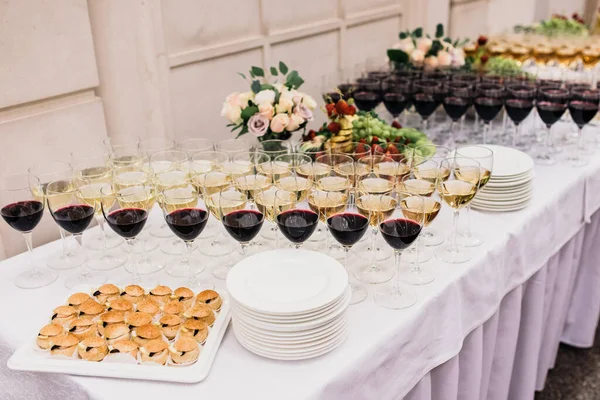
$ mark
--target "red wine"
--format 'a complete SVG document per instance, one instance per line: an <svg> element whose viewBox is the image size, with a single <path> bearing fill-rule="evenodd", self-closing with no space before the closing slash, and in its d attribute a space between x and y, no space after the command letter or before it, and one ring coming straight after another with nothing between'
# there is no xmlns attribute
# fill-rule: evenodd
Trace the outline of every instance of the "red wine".
<svg viewBox="0 0 600 400"><path fill-rule="evenodd" d="M351 213L342 213L329 217L327 220L327 224L332 235L342 246L352 246L358 242L363 237L369 226L369 219L363 216L363 215Z"/></svg>
<svg viewBox="0 0 600 400"><path fill-rule="evenodd" d="M51 214L58 225L67 232L74 234L81 234L89 226L94 216L94 208L88 205L76 204L78 205L71 205L63 207L53 211Z"/></svg>
<svg viewBox="0 0 600 400"><path fill-rule="evenodd" d="M569 110L572 118L579 128L581 128L592 120L595 116L598 110L598 105L582 101L571 101L569 104Z"/></svg>
<svg viewBox="0 0 600 400"><path fill-rule="evenodd" d="M387 93L383 96L383 102L386 108L394 118L400 115L405 108L407 103L407 97L401 93L391 92Z"/></svg>
<svg viewBox="0 0 600 400"><path fill-rule="evenodd" d="M259 232L264 221L264 215L256 210L240 210L229 213L223 216L223 224L227 231L233 238L239 242L244 243L250 242Z"/></svg>
<svg viewBox="0 0 600 400"><path fill-rule="evenodd" d="M530 113L533 108L533 103L531 100L521 99L508 99L505 104L506 110L508 115L512 121L516 124L521 123Z"/></svg>
<svg viewBox="0 0 600 400"><path fill-rule="evenodd" d="M501 111L503 103L501 99L497 98L484 97L480 97L475 99L474 104L475 109L480 118L486 122L492 121L498 114Z"/></svg>
<svg viewBox="0 0 600 400"><path fill-rule="evenodd" d="M43 203L35 200L28 201L21 201L4 206L0 211L1 216L6 222L10 226L14 229L21 232L30 232L38 225L43 215Z"/></svg>
<svg viewBox="0 0 600 400"><path fill-rule="evenodd" d="M417 93L414 97L413 103L416 110L422 118L426 119L435 112L438 106L438 102L436 100L433 95L422 93Z"/></svg>
<svg viewBox="0 0 600 400"><path fill-rule="evenodd" d="M371 78L375 79L380 80L387 78L389 75L389 73L384 71L371 71L367 73L368 77Z"/></svg>
<svg viewBox="0 0 600 400"><path fill-rule="evenodd" d="M277 220L276 221L283 235L289 240L294 243L302 243L308 239L312 235L316 228L319 220L318 214L309 210L292 209L284 212L277 216Z"/></svg>
<svg viewBox="0 0 600 400"><path fill-rule="evenodd" d="M443 105L444 109L449 117L455 122L459 120L466 112L470 105L469 99L465 98L452 96L448 96L443 101Z"/></svg>
<svg viewBox="0 0 600 400"><path fill-rule="evenodd" d="M376 108L379 104L381 100L378 94L371 92L360 91L355 93L354 93L353 97L356 105L361 111L370 111Z"/></svg>
<svg viewBox="0 0 600 400"><path fill-rule="evenodd" d="M537 103L537 109L540 117L544 123L548 126L550 126L557 122L562 116L566 110L566 104L558 103L554 103L546 101L542 101Z"/></svg>
<svg viewBox="0 0 600 400"><path fill-rule="evenodd" d="M199 208L186 208L182 209L176 210L165 216L165 219L167 224L174 234L184 241L192 241L196 239L204 229L208 220L208 212Z"/></svg>
<svg viewBox="0 0 600 400"><path fill-rule="evenodd" d="M390 246L396 250L403 250L410 246L417 238L421 231L422 227L414 221L406 219L400 218L386 221L380 224L380 230L384 239Z"/></svg>
<svg viewBox="0 0 600 400"><path fill-rule="evenodd" d="M141 231L146 222L149 213L145 210L137 208L125 208L123 209L116 210L105 216L105 218L108 224L116 233L125 238L135 238Z"/></svg>
<svg viewBox="0 0 600 400"><path fill-rule="evenodd" d="M342 94L342 95L346 100L352 97L352 93L355 91L355 87L353 84L349 84L345 83L346 84L340 84L339 83L338 88Z"/></svg>

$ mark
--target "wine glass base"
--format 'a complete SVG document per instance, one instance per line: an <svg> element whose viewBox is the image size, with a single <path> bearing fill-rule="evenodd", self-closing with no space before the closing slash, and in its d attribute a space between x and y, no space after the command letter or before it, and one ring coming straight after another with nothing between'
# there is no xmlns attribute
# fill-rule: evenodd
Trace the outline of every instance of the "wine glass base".
<svg viewBox="0 0 600 400"><path fill-rule="evenodd" d="M52 269L57 270L68 270L76 268L81 266L86 262L86 258L84 254L79 252L70 252L65 255L61 253L54 257L51 257L47 262L47 266Z"/></svg>
<svg viewBox="0 0 600 400"><path fill-rule="evenodd" d="M367 296L367 292L366 288L362 285L357 283L351 283L353 282L349 283L349 284L351 291L351 298L350 303L351 305L359 303L365 300Z"/></svg>
<svg viewBox="0 0 600 400"><path fill-rule="evenodd" d="M345 254L344 250L340 245L335 244L331 245L330 245L327 254L337 260L343 260L345 256Z"/></svg>
<svg viewBox="0 0 600 400"><path fill-rule="evenodd" d="M189 260L190 265L184 264L180 261L175 260L168 263L165 269L168 275L175 277L189 277L190 275L194 276L202 273L205 269L204 265L197 259L191 257Z"/></svg>
<svg viewBox="0 0 600 400"><path fill-rule="evenodd" d="M459 231L456 238L458 246L467 247L475 247L479 246L484 243L483 239L480 234L474 233L468 233L463 231Z"/></svg>
<svg viewBox="0 0 600 400"><path fill-rule="evenodd" d="M107 281L107 275L103 273L94 271L88 271L84 275L81 272L70 275L65 278L64 284L66 288L71 289L79 285L101 285Z"/></svg>
<svg viewBox="0 0 600 400"><path fill-rule="evenodd" d="M125 256L120 254L116 255L111 253L101 255L96 258L90 258L87 263L88 267L92 270L99 271L105 271L114 269L119 267L123 265L127 260Z"/></svg>
<svg viewBox="0 0 600 400"><path fill-rule="evenodd" d="M414 292L396 287L388 287L390 288L385 288L375 293L374 298L376 303L386 308L393 309L403 309L408 308L415 304L417 300L416 294Z"/></svg>
<svg viewBox="0 0 600 400"><path fill-rule="evenodd" d="M414 285L422 285L427 284L431 282L435 279L435 274L426 268L420 267L416 270L411 267L401 271L399 277L401 281L407 284Z"/></svg>
<svg viewBox="0 0 600 400"><path fill-rule="evenodd" d="M393 268L383 268L379 265L367 264L356 269L354 273L355 278L364 283L369 284L380 284L389 281L394 276L394 272Z"/></svg>
<svg viewBox="0 0 600 400"><path fill-rule="evenodd" d="M183 279L178 281L179 286L183 286L188 288L195 292L199 292L203 290L214 290L215 286L214 282L211 280L203 278L200 279L195 276L191 277L186 278L188 279Z"/></svg>
<svg viewBox="0 0 600 400"><path fill-rule="evenodd" d="M182 240L176 238L165 240L161 241L160 246L160 250L164 253L170 255L183 255L185 250L185 245ZM198 245L193 242L191 251L197 250Z"/></svg>
<svg viewBox="0 0 600 400"><path fill-rule="evenodd" d="M471 257L468 251L458 246L454 248L449 244L447 244L437 249L434 253L437 258L442 261L453 264L459 263L463 263L469 261Z"/></svg>
<svg viewBox="0 0 600 400"><path fill-rule="evenodd" d="M227 243L223 242L219 240L217 241L213 240L207 245L203 246L199 246L199 252L204 255L212 257L217 257L224 256L230 254L233 250L233 246Z"/></svg>
<svg viewBox="0 0 600 400"><path fill-rule="evenodd" d="M224 261L224 263L222 263L212 268L211 272L214 277L221 280L225 280L231 268L231 267L227 261Z"/></svg>
<svg viewBox="0 0 600 400"><path fill-rule="evenodd" d="M421 235L419 239L423 245L428 247L441 245L445 240L444 236L435 230L428 228L426 228Z"/></svg>
<svg viewBox="0 0 600 400"><path fill-rule="evenodd" d="M378 246L376 246L375 251L375 258L376 262L379 262L384 261L388 259L392 256L393 252L393 251L388 248L382 248ZM365 250L367 254L372 255L372 247L368 246Z"/></svg>
<svg viewBox="0 0 600 400"><path fill-rule="evenodd" d="M58 277L58 273L52 270L44 268L32 268L27 270L26 270L18 275L17 276L14 282L15 286L24 289L33 289L43 287L48 285L54 282Z"/></svg>
<svg viewBox="0 0 600 400"><path fill-rule="evenodd" d="M111 249L117 247L123 243L123 239L116 235L107 233L106 240L106 248L104 239L101 233L99 234L90 235L90 237L85 239L85 246L90 249L95 250L100 250Z"/></svg>
<svg viewBox="0 0 600 400"><path fill-rule="evenodd" d="M149 258L145 258L140 260L138 265L137 272L140 275L148 275L153 274L160 271L164 268L164 264L156 261ZM126 271L133 275L135 270L135 264L131 263L127 263L125 266Z"/></svg>
<svg viewBox="0 0 600 400"><path fill-rule="evenodd" d="M588 164L588 160L587 159L575 156L573 157L569 157L568 160L569 165L573 167L582 167Z"/></svg>
<svg viewBox="0 0 600 400"><path fill-rule="evenodd" d="M277 236L280 235L278 229L273 229L273 225L267 229L262 229L260 232L260 236L265 239L272 240L276 240ZM282 234L280 237L281 238Z"/></svg>
<svg viewBox="0 0 600 400"><path fill-rule="evenodd" d="M153 229L149 230L150 235L156 238L168 238L174 236L173 232L170 229L166 224L162 224L157 227Z"/></svg>
<svg viewBox="0 0 600 400"><path fill-rule="evenodd" d="M430 261L432 258L432 254L430 250L424 249L420 249L417 254L416 248L414 246L403 252L402 257L403 262L412 264L417 263L424 263Z"/></svg>
<svg viewBox="0 0 600 400"><path fill-rule="evenodd" d="M549 165L553 165L557 162L555 158L548 154L537 154L534 159L534 162L539 165L544 165L548 166Z"/></svg>
<svg viewBox="0 0 600 400"><path fill-rule="evenodd" d="M135 247L140 250L135 250L141 252L148 253L158 248L159 244L158 240L148 235L147 236L141 237L136 238ZM123 249L127 251L129 250L127 243L123 243Z"/></svg>

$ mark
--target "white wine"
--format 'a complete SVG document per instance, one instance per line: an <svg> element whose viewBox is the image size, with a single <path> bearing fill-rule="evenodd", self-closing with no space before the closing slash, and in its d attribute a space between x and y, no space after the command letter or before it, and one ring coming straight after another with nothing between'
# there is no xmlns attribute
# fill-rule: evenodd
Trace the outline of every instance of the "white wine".
<svg viewBox="0 0 600 400"><path fill-rule="evenodd" d="M191 162L189 167L190 171L190 175L192 175L192 176L205 174L212 171L217 168L216 167L212 160L196 160L192 162Z"/></svg>
<svg viewBox="0 0 600 400"><path fill-rule="evenodd" d="M223 173L234 176L245 175L251 174L253 170L253 164L249 161L228 161L221 165L220 169Z"/></svg>
<svg viewBox="0 0 600 400"><path fill-rule="evenodd" d="M196 208L198 201L198 193L191 184L183 187L177 187L166 189L162 194L162 206L167 213L170 213L176 210L184 208Z"/></svg>
<svg viewBox="0 0 600 400"><path fill-rule="evenodd" d="M123 156L120 156L111 158L112 165L117 168L123 167L127 167L139 165L141 164L141 159L139 156L135 155L127 155Z"/></svg>
<svg viewBox="0 0 600 400"><path fill-rule="evenodd" d="M211 213L217 220L222 221L222 216L230 213L236 211L243 209L246 205L247 200L244 194L240 193L238 197L233 196L226 198L222 198L220 192L216 192L208 196L205 200L206 205Z"/></svg>
<svg viewBox="0 0 600 400"><path fill-rule="evenodd" d="M257 174L255 175L247 175L238 177L233 179L233 184L235 188L239 191L244 193L249 199L254 199L256 191L268 188L271 184L270 180L264 175Z"/></svg>
<svg viewBox="0 0 600 400"><path fill-rule="evenodd" d="M308 203L311 210L319 215L320 220L325 223L327 218L344 210L348 201L348 197L346 193L342 192L331 192L319 190L311 190L308 195Z"/></svg>
<svg viewBox="0 0 600 400"><path fill-rule="evenodd" d="M175 168L176 163L173 162L168 160L159 160L155 161L151 161L149 165L150 168L154 174L158 174Z"/></svg>
<svg viewBox="0 0 600 400"><path fill-rule="evenodd" d="M134 186L149 184L149 174L143 171L132 171L127 170L115 172L113 179L113 183L117 191L123 189Z"/></svg>
<svg viewBox="0 0 600 400"><path fill-rule="evenodd" d="M155 174L154 181L155 185L159 191L169 188L174 187L180 187L187 186L189 183L188 175L186 172L178 170L168 170L163 172Z"/></svg>
<svg viewBox="0 0 600 400"><path fill-rule="evenodd" d="M451 207L455 209L458 209L470 203L474 197L477 191L477 188L475 184L466 181L456 180L449 180L451 181L441 182L439 186L439 193L443 201Z"/></svg>
<svg viewBox="0 0 600 400"><path fill-rule="evenodd" d="M262 191L258 191L255 195L255 202L258 209L265 217L269 221L273 222L279 213L294 208L296 201L296 194L290 191L277 189L275 186ZM275 195L279 192L279 196Z"/></svg>
<svg viewBox="0 0 600 400"><path fill-rule="evenodd" d="M395 198L389 195L362 194L356 201L356 205L360 214L369 219L369 222L372 227L376 227L386 219L391 216L396 206L397 202Z"/></svg>
<svg viewBox="0 0 600 400"><path fill-rule="evenodd" d="M392 179L396 178L399 180L410 172L409 166L405 164L392 161L385 161L374 164L373 169L374 173L382 178L388 179Z"/></svg>
<svg viewBox="0 0 600 400"><path fill-rule="evenodd" d="M407 197L401 201L401 207L403 215L408 218L419 222L420 223L422 222L424 226L428 226L437 216L441 208L441 203L433 198L423 198L423 204L419 197L414 196L412 197Z"/></svg>
<svg viewBox="0 0 600 400"><path fill-rule="evenodd" d="M94 167L84 168L76 172L76 176L81 179L87 179L93 182L104 182L109 183L111 180L111 175L112 171L111 167L107 166L100 166Z"/></svg>
<svg viewBox="0 0 600 400"><path fill-rule="evenodd" d="M103 201L105 210L109 210L114 203L114 196L109 196L103 197L101 190L105 187L105 193L107 192L106 188L110 188L110 184L102 182L95 182L79 187L78 191L77 196L82 202L95 208L95 215L101 215L102 211L101 205Z"/></svg>
<svg viewBox="0 0 600 400"><path fill-rule="evenodd" d="M145 209L149 211L152 209L156 201L155 189L144 186L132 186L121 189L117 191L117 201L122 208L136 208Z"/></svg>
<svg viewBox="0 0 600 400"><path fill-rule="evenodd" d="M370 178L365 178L358 181L358 188L359 192L363 193L374 194L384 194L389 192L393 190L394 182L390 180L382 178L376 177L368 177Z"/></svg>
<svg viewBox="0 0 600 400"><path fill-rule="evenodd" d="M327 165L322 163L307 163L301 165L297 167L296 171L297 175L304 178L308 178L312 177L315 182L324 177L328 176L330 172L331 168Z"/></svg>
<svg viewBox="0 0 600 400"><path fill-rule="evenodd" d="M465 181L475 184L478 189L481 189L489 180L492 172L482 167L478 168L474 167L461 167L456 169L455 173L458 178Z"/></svg>
<svg viewBox="0 0 600 400"><path fill-rule="evenodd" d="M40 185L46 196L49 211L51 209L55 210L68 205L71 201L75 194L74 188L75 189L73 180L69 179L58 181Z"/></svg>
<svg viewBox="0 0 600 400"><path fill-rule="evenodd" d="M406 179L401 183L402 187L402 190L414 195L427 196L431 196L435 191L435 184L427 180L421 179Z"/></svg>
<svg viewBox="0 0 600 400"><path fill-rule="evenodd" d="M311 180L301 177L297 177L289 176L282 178L276 182L276 186L280 189L286 190L295 193L296 197L296 201L300 202L306 200L308 192L311 187Z"/></svg>
<svg viewBox="0 0 600 400"><path fill-rule="evenodd" d="M429 181L433 183L437 181L445 181L449 178L450 174L450 170L445 167L436 168L428 167L418 166L414 168L414 174L417 178Z"/></svg>
<svg viewBox="0 0 600 400"><path fill-rule="evenodd" d="M290 176L291 174L291 167L289 163L281 161L275 162L264 162L257 165L257 171L267 176L273 181L277 181L283 177Z"/></svg>
<svg viewBox="0 0 600 400"><path fill-rule="evenodd" d="M204 197L210 196L216 193L217 194L222 190L227 187L231 184L231 179L229 175L223 172L217 171L212 172L204 175L200 175L196 177L196 183Z"/></svg>
<svg viewBox="0 0 600 400"><path fill-rule="evenodd" d="M360 163L348 163L339 164L334 166L334 172L337 176L348 178L353 186L358 178L368 174L371 172L369 165Z"/></svg>
<svg viewBox="0 0 600 400"><path fill-rule="evenodd" d="M350 180L346 177L334 176L329 176L320 179L317 184L318 189L325 191L336 191L338 192L343 191L347 191L351 186Z"/></svg>

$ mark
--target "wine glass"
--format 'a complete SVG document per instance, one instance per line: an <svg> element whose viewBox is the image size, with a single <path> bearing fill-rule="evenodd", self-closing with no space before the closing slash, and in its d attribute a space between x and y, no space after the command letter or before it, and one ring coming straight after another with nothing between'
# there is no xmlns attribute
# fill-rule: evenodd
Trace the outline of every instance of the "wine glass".
<svg viewBox="0 0 600 400"><path fill-rule="evenodd" d="M140 165L143 159L139 139L135 138L136 139L124 139L120 140L112 139L106 139L105 142L108 157L113 167L118 168L126 167L134 165Z"/></svg>
<svg viewBox="0 0 600 400"><path fill-rule="evenodd" d="M434 189L437 190L441 181L448 179L450 172L447 168L441 166L441 161L444 159L430 159L420 163L412 168L412 174L417 180L426 181L434 185ZM445 241L444 236L430 226L433 219L430 221L426 221L425 227L421 235L420 241L426 246L436 246L441 244ZM439 199L439 193L434 193L428 197ZM406 190L403 186L400 186L401 189ZM429 206L427 200L425 206ZM426 256L421 259L426 259Z"/></svg>
<svg viewBox="0 0 600 400"><path fill-rule="evenodd" d="M265 140L258 143L255 150L267 154L271 160L275 160L276 157L284 154L288 154L293 152L293 148L291 144L287 141L275 139L270 140Z"/></svg>
<svg viewBox="0 0 600 400"><path fill-rule="evenodd" d="M158 136L156 137L151 137L145 138L140 140L139 145L141 151L149 156L162 151L172 150L176 148L177 144L175 140L162 136Z"/></svg>
<svg viewBox="0 0 600 400"><path fill-rule="evenodd" d="M536 94L536 89L534 85L520 84L516 85L507 86L508 98L505 103L505 108L509 117L515 125L512 138L512 148L523 149L525 146L523 142L518 142L516 138L520 137L521 122L525 120L532 111Z"/></svg>
<svg viewBox="0 0 600 400"><path fill-rule="evenodd" d="M413 94L412 89L412 84L410 79L402 78L393 75L382 83L382 87L384 92L383 99L384 105L395 121L399 122L398 118L404 111L403 118L403 126L405 126L407 121L407 115L406 111L412 106L412 98Z"/></svg>
<svg viewBox="0 0 600 400"><path fill-rule="evenodd" d="M475 160L480 164L480 174L475 174L472 178L472 183L477 184L477 193L486 185L490 178L492 173L494 161L493 152L490 148L478 145L472 145L468 146L463 146L456 149L455 155ZM470 226L471 202L466 207L467 222L464 230L460 230L457 234L457 241L459 245L469 247L480 246L483 242L481 235L472 232ZM469 178L470 175L463 174L462 178Z"/></svg>
<svg viewBox="0 0 600 400"><path fill-rule="evenodd" d="M285 190L278 190L275 194L275 202L276 222L281 232L291 243L294 248L300 249L305 241L309 239L316 229L319 221L319 214L311 210L307 202L303 201L299 202L293 191Z"/></svg>
<svg viewBox="0 0 600 400"><path fill-rule="evenodd" d="M544 87L539 90L537 102L536 106L538 114L546 127L546 133L543 147L538 152L535 158L536 162L542 165L552 165L556 163L556 160L552 154L553 141L551 131L552 126L562 117L566 110L569 96L569 92L565 89Z"/></svg>
<svg viewBox="0 0 600 400"><path fill-rule="evenodd" d="M446 96L442 100L444 110L452 121L450 128L450 138L449 145L452 146L458 141L464 141L464 138L460 137L457 134L458 121L465 115L472 103L473 94L471 85L467 83L451 81L445 87Z"/></svg>
<svg viewBox="0 0 600 400"><path fill-rule="evenodd" d="M439 145L431 144L423 144L415 147L413 151L412 162L411 166L413 167L418 165L426 161L431 160L437 161L438 163L449 156L451 151L448 147Z"/></svg>
<svg viewBox="0 0 600 400"><path fill-rule="evenodd" d="M413 102L415 109L422 119L422 131L426 132L428 129L428 119L437 109L441 101L442 86L439 82L431 80L421 80L414 83L414 89Z"/></svg>
<svg viewBox="0 0 600 400"><path fill-rule="evenodd" d="M203 231L207 224L209 217L209 212L199 204L199 194L195 187L189 184L182 187L172 187L163 189L161 204L165 220L169 227L176 236L184 242L184 249L182 258L178 261L172 262L167 266L166 270L169 275L177 277L186 277L185 286L192 288L204 288L214 286L206 282L198 280L197 275L204 271L204 266L191 259L191 253L193 249L193 243Z"/></svg>
<svg viewBox="0 0 600 400"><path fill-rule="evenodd" d="M55 222L63 229L73 235L80 249L83 251L82 235L94 218L95 210L98 204L95 198L90 199L86 197L87 192L81 192L80 188L88 189L91 183L88 179L81 180L76 178L65 180L59 180L48 183L46 190L48 207ZM87 263L84 263L80 272L69 276L65 279L65 286L69 289L82 284L102 284L107 280L107 276L101 272L93 271L88 268Z"/></svg>
<svg viewBox="0 0 600 400"><path fill-rule="evenodd" d="M359 78L357 81L357 88L353 95L355 103L359 110L368 112L373 110L382 102L381 93L381 82L379 79L371 78Z"/></svg>
<svg viewBox="0 0 600 400"><path fill-rule="evenodd" d="M349 196L340 192L325 192L325 203L320 212L324 213L329 231L336 241L343 247L344 253L344 265L349 275L349 285L352 293L351 304L355 304L363 301L367 297L367 292L365 288L362 284L355 282L351 279L350 266L348 260L351 248L364 236L368 229L370 217L358 213L351 199L356 196Z"/></svg>
<svg viewBox="0 0 600 400"><path fill-rule="evenodd" d="M155 189L149 184L142 184L118 188L114 186L106 186L101 189L102 196L101 207L103 215L111 229L120 236L124 238L130 250L130 268L125 269L132 274L128 282L145 287L154 287L158 281L154 278L147 275L142 275L139 261L134 254L144 252L143 246L139 246L136 239L139 235L146 223L150 211L154 205L155 201Z"/></svg>
<svg viewBox="0 0 600 400"><path fill-rule="evenodd" d="M597 115L600 99L600 91L588 89L587 90L575 91L573 93L568 107L571 116L578 128L577 145L568 156L571 165L577 167L583 166L588 163L587 159L583 158L582 155L585 151L583 131L584 126L592 120Z"/></svg>
<svg viewBox="0 0 600 400"><path fill-rule="evenodd" d="M469 204L473 199L477 192L477 183L474 181L479 181L481 167L478 162L472 159L456 155L452 158L442 160L439 167L440 175L445 174L447 170L450 173L446 179L442 175L438 180L438 191L441 198L453 211L453 225L450 242L437 249L434 253L439 260L449 263L461 263L470 260L470 255L466 250L458 246L457 241L457 224L460 210Z"/></svg>
<svg viewBox="0 0 600 400"><path fill-rule="evenodd" d="M176 149L184 151L190 156L196 153L200 152L204 152L211 151L215 150L215 146L212 141L204 138L189 138L176 143Z"/></svg>
<svg viewBox="0 0 600 400"><path fill-rule="evenodd" d="M297 200L297 193L292 191L279 189L275 186L269 186L267 187L256 190L254 194L254 199L257 208L272 225L273 227L276 244L275 243L276 248L279 248L279 234L278 236L279 227L276 221L277 211L277 207L281 207L281 211L292 208ZM281 192L281 196L287 196L288 204L277 204L276 192Z"/></svg>
<svg viewBox="0 0 600 400"><path fill-rule="evenodd" d="M30 258L33 256L32 232L42 219L45 204L44 191L39 179L35 176L24 174L17 175L6 175L0 178L0 215L9 226L22 234L25 240ZM57 279L58 275L55 271L39 267L36 263L18 275L14 283L17 287L25 289L33 289L49 285Z"/></svg>
<svg viewBox="0 0 600 400"><path fill-rule="evenodd" d="M275 157L274 164L278 164L289 165L291 173L289 176L279 176L273 183L280 189L291 191L297 193L297 202L305 201L309 190L312 186L312 174L303 175L297 171L307 171L307 168L312 168L312 162L309 156L302 154L285 154Z"/></svg>
<svg viewBox="0 0 600 400"><path fill-rule="evenodd" d="M474 106L478 116L483 120L484 126L482 140L483 144L487 144L491 121L495 119L502 109L503 105L503 99L505 95L505 91L504 86L492 83L481 83L476 86L474 98Z"/></svg>
<svg viewBox="0 0 600 400"><path fill-rule="evenodd" d="M376 292L374 296L375 301L384 307L394 309L403 309L412 306L416 301L416 295L411 291L403 289L400 284L402 275L400 267L402 252L416 241L423 227L425 215L424 202L422 196L414 195L401 190L394 192L394 193L396 200L396 208L385 220L380 223L379 228L385 241L394 251L396 276L391 286L383 288Z"/></svg>
<svg viewBox="0 0 600 400"><path fill-rule="evenodd" d="M215 150L220 151L227 154L231 160L236 155L243 152L247 152L251 149L248 143L241 139L228 139L215 143Z"/></svg>

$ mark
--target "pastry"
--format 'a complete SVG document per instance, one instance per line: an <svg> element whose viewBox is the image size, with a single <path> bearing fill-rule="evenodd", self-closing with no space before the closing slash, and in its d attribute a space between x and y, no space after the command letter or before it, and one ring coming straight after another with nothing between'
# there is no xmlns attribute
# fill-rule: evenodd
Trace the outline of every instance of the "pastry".
<svg viewBox="0 0 600 400"><path fill-rule="evenodd" d="M83 303L91 298L89 294L79 292L71 295L68 299L68 305L71 306L75 307L77 309Z"/></svg>
<svg viewBox="0 0 600 400"><path fill-rule="evenodd" d="M38 335L37 340L37 344L41 349L48 350L53 344L53 339L57 336L63 334L63 327L55 323L51 323L41 328Z"/></svg>
<svg viewBox="0 0 600 400"><path fill-rule="evenodd" d="M189 308L193 305L194 301L194 292L186 287L180 287L176 289L170 299L176 300L183 304L185 309Z"/></svg>
<svg viewBox="0 0 600 400"><path fill-rule="evenodd" d="M205 323L210 326L214 325L215 317L214 313L210 307L204 304L200 303L196 303L193 308L189 309L184 313L184 317L189 318L193 318L201 321Z"/></svg>
<svg viewBox="0 0 600 400"><path fill-rule="evenodd" d="M162 340L161 336L162 332L160 328L155 325L151 324L147 324L136 328L131 332L132 340L141 347L150 341L161 338Z"/></svg>
<svg viewBox="0 0 600 400"><path fill-rule="evenodd" d="M52 318L52 322L63 326L68 324L72 321L77 318L78 313L75 307L69 306L60 306L55 308L53 312Z"/></svg>
<svg viewBox="0 0 600 400"><path fill-rule="evenodd" d="M124 339L113 343L109 348L109 353L113 354L117 353L128 354L132 356L133 358L137 360L138 345L128 339Z"/></svg>
<svg viewBox="0 0 600 400"><path fill-rule="evenodd" d="M129 312L133 311L133 303L128 300L120 298L116 298L118 299L111 300L106 303L107 309L109 311L116 311Z"/></svg>
<svg viewBox="0 0 600 400"><path fill-rule="evenodd" d="M125 323L129 324L129 328L132 330L143 325L150 324L152 321L152 316L146 312L142 312L138 311L139 312L131 313L125 317Z"/></svg>
<svg viewBox="0 0 600 400"><path fill-rule="evenodd" d="M134 304L136 304L144 299L145 292L143 288L137 285L127 285L121 293L121 298L129 301Z"/></svg>
<svg viewBox="0 0 600 400"><path fill-rule="evenodd" d="M141 360L144 362L152 362L157 363L163 365L166 363L168 356L168 344L161 339L155 339L147 342L144 346L140 348Z"/></svg>
<svg viewBox="0 0 600 400"><path fill-rule="evenodd" d="M137 311L139 311L147 313L151 315L152 316L156 315L160 310L159 304L155 301L151 299L145 299L137 304Z"/></svg>
<svg viewBox="0 0 600 400"><path fill-rule="evenodd" d="M197 295L196 300L196 304L204 304L208 306L212 309L216 311L220 310L222 304L222 300L220 296L216 291L212 290L204 290Z"/></svg>
<svg viewBox="0 0 600 400"><path fill-rule="evenodd" d="M106 343L104 339L100 337L96 336L92 336L84 339L78 346L78 351L79 355L83 360L101 362L108 353L108 348Z"/></svg>
<svg viewBox="0 0 600 400"><path fill-rule="evenodd" d="M163 334L170 340L174 339L183 321L180 316L176 315L164 315L159 322L161 326Z"/></svg>
<svg viewBox="0 0 600 400"><path fill-rule="evenodd" d="M97 335L98 331L97 324L90 319L85 317L81 317L72 321L69 325L69 332L75 336L80 341L88 337Z"/></svg>
<svg viewBox="0 0 600 400"><path fill-rule="evenodd" d="M178 301L174 300L171 300L162 306L161 309L163 313L173 315L177 315L181 316L184 312L184 308L183 304Z"/></svg>
<svg viewBox="0 0 600 400"><path fill-rule="evenodd" d="M173 363L178 364L189 364L195 362L198 358L200 353L198 345L196 341L191 338L185 337L180 337L173 345L169 346L169 350Z"/></svg>
<svg viewBox="0 0 600 400"><path fill-rule="evenodd" d="M95 291L93 295L97 300L98 302L103 304L110 300L117 299L120 295L120 291L118 287L112 284L104 284Z"/></svg>
<svg viewBox="0 0 600 400"><path fill-rule="evenodd" d="M106 340L108 345L111 345L118 341L130 338L130 330L128 326L124 323L119 323L115 324L109 325L104 329L104 336Z"/></svg>
<svg viewBox="0 0 600 400"><path fill-rule="evenodd" d="M160 303L164 303L168 301L169 301L172 291L169 287L161 285L159 285L154 288L150 290L149 295L150 298Z"/></svg>
<svg viewBox="0 0 600 400"><path fill-rule="evenodd" d="M63 355L69 357L73 355L77 347L79 341L73 334L65 333L57 336L53 338L53 345L50 349L52 355Z"/></svg>
<svg viewBox="0 0 600 400"><path fill-rule="evenodd" d="M80 317L85 317L89 318L93 320L105 311L105 307L101 304L97 302L93 299L90 299L85 302L79 306Z"/></svg>
<svg viewBox="0 0 600 400"><path fill-rule="evenodd" d="M189 337L195 339L198 343L202 344L205 342L209 332L207 325L203 322L199 320L193 319L187 319L183 324L180 331L180 337Z"/></svg>
<svg viewBox="0 0 600 400"><path fill-rule="evenodd" d="M98 323L98 329L101 335L104 335L104 329L108 326L114 324L121 323L125 323L125 313L121 311L116 311L108 311L100 315Z"/></svg>

